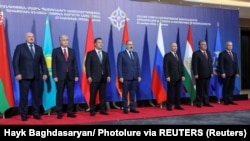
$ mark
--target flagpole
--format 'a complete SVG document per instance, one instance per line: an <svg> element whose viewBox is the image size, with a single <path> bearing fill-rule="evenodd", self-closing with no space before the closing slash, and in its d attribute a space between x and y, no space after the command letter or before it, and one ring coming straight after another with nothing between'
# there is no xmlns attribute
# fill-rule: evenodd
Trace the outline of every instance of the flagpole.
<svg viewBox="0 0 250 141"><path fill-rule="evenodd" d="M221 102L220 100L217 96L218 104L222 103ZM217 27L219 27L219 22L217 22Z"/></svg>

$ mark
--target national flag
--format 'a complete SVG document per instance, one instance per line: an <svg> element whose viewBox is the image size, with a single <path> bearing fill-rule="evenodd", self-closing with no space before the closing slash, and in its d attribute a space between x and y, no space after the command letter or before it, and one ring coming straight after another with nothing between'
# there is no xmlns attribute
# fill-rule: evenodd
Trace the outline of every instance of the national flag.
<svg viewBox="0 0 250 141"><path fill-rule="evenodd" d="M180 39L180 33L179 26L177 30L177 35L176 42L178 46L177 53L179 57L180 55L181 60L182 58L181 48ZM181 86L180 90L181 88L181 95L182 97L186 97L186 90L184 86L183 87L183 83L182 82L180 88Z"/></svg>
<svg viewBox="0 0 250 141"><path fill-rule="evenodd" d="M159 104L167 100L166 89L166 82L164 77L163 66L163 60L165 53L163 39L161 23L160 21L159 26L157 38L157 42L156 46L154 62L153 69L151 84L152 86L152 90L155 97L157 103Z"/></svg>
<svg viewBox="0 0 250 141"><path fill-rule="evenodd" d="M87 78L85 65L87 53L92 50L94 49L94 37L93 32L92 19L90 16L88 23L87 33L85 47L84 57L83 61L81 79L81 88L83 95L84 93L85 100L88 106L89 106L90 96L90 86Z"/></svg>
<svg viewBox="0 0 250 141"><path fill-rule="evenodd" d="M123 34L121 47L121 51L124 51L126 48L126 41L130 40L129 39L128 26L127 20L125 18L124 27ZM117 75L116 81L116 85L118 92L120 96L121 98L122 96L122 86L120 82L119 83L119 79Z"/></svg>
<svg viewBox="0 0 250 141"><path fill-rule="evenodd" d="M79 80L76 82L75 83L75 95L74 102L77 103L85 102L85 98L84 100L82 92L80 88L81 76L81 63L82 65L80 58L80 52L79 48L78 35L77 33L78 29L77 23L76 21L75 26L73 38L73 42L72 47L75 51L76 58L78 71L79 76Z"/></svg>
<svg viewBox="0 0 250 141"><path fill-rule="evenodd" d="M56 87L55 83L53 79L52 72L52 59L51 61L52 56L53 46L51 33L50 24L50 19L49 15L47 15L45 23L45 30L44 37L43 50L46 62L46 63L48 70L48 76L46 81L44 81L43 102L42 100L44 109L46 111L55 106L56 106Z"/></svg>
<svg viewBox="0 0 250 141"><path fill-rule="evenodd" d="M219 24L218 22L216 34L215 48L214 46L213 59L214 59L213 64L213 68L214 74L211 79L212 89L215 94L216 95L218 100L219 100L219 102L222 97L222 81L219 75L220 70L219 72L218 68L219 70L218 63L218 58L220 53L222 49L221 44L220 33Z"/></svg>
<svg viewBox="0 0 250 141"><path fill-rule="evenodd" d="M188 27L188 31L186 47L184 58L184 62L183 60L184 66L184 71L185 81L183 83L186 89L189 94L191 101L192 103L195 100L196 96L196 90L194 81L191 69L191 64L192 56L194 48L193 46L192 29L190 24Z"/></svg>
<svg viewBox="0 0 250 141"><path fill-rule="evenodd" d="M10 66L8 54L9 54L8 51L6 41L4 25L3 11L1 9L0 11L0 51L0 67L1 65L0 74L0 113L3 113L10 108L15 106L14 99L14 95L12 85Z"/></svg>
<svg viewBox="0 0 250 141"><path fill-rule="evenodd" d="M107 82L106 94L107 92L107 101L111 101L115 102L116 101L120 101L120 96L119 98L118 92L116 86L116 81L113 80L116 80L116 69L115 65L111 65L114 64L115 64L115 56L114 52L113 37L112 25L111 24L110 29L108 45L108 54L110 65L111 71L110 69L111 73L111 80L108 84Z"/></svg>
<svg viewBox="0 0 250 141"><path fill-rule="evenodd" d="M148 37L147 32L147 28L146 26L145 31L143 53L142 55L141 76L143 78L140 83L138 83L137 91L137 95L136 95L138 100L149 100L154 99L152 92L151 85L151 74L150 61L149 52Z"/></svg>

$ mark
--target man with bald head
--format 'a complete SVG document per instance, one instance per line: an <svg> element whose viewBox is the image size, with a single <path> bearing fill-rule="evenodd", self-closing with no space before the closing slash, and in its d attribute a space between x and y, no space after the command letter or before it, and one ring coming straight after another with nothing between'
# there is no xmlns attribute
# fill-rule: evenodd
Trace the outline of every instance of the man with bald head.
<svg viewBox="0 0 250 141"><path fill-rule="evenodd" d="M37 120L41 119L41 117L39 113L40 109L41 87L41 78L46 81L48 73L48 72L42 48L34 43L35 41L34 33L28 32L25 35L25 43L20 44L16 46L13 57L13 66L15 78L19 81L20 95L20 99L19 108L22 122L27 120L28 110L28 98L29 90L31 91L32 97L32 112L34 119L38 119Z"/></svg>

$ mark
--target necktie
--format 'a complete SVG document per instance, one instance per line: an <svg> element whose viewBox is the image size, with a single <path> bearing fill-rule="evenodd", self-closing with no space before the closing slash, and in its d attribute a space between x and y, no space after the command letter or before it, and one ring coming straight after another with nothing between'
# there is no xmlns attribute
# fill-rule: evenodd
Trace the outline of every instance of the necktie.
<svg viewBox="0 0 250 141"><path fill-rule="evenodd" d="M231 51L229 51L229 54L232 60L233 60L233 55Z"/></svg>
<svg viewBox="0 0 250 141"><path fill-rule="evenodd" d="M68 58L68 57L66 49L63 49L63 51L64 57L67 62ZM66 72L68 72L68 66L66 69Z"/></svg>
<svg viewBox="0 0 250 141"><path fill-rule="evenodd" d="M206 59L208 60L208 57L206 51L203 52Z"/></svg>
<svg viewBox="0 0 250 141"><path fill-rule="evenodd" d="M102 61L102 55L101 51L98 51L98 56L101 63Z"/></svg>
<svg viewBox="0 0 250 141"><path fill-rule="evenodd" d="M33 44L30 44L30 50L33 57L34 59L35 53L33 48Z"/></svg>
<svg viewBox="0 0 250 141"><path fill-rule="evenodd" d="M130 55L130 57L133 61L134 59L133 54L131 50Z"/></svg>
<svg viewBox="0 0 250 141"><path fill-rule="evenodd" d="M63 49L64 57L67 62L68 58L68 57L66 49Z"/></svg>
<svg viewBox="0 0 250 141"><path fill-rule="evenodd" d="M178 61L178 57L176 53L174 53L174 55L177 61Z"/></svg>

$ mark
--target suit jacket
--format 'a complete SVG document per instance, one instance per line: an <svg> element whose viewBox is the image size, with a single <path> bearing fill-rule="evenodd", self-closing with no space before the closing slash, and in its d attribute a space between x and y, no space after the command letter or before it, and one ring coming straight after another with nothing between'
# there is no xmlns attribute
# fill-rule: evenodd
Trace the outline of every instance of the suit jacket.
<svg viewBox="0 0 250 141"><path fill-rule="evenodd" d="M16 46L13 57L13 64L14 72L15 76L19 74L21 74L23 79L31 79L35 77L37 79L41 78L41 75L44 74L48 75L48 72L44 56L43 52L41 47L35 44L34 43L35 53L34 59L33 57L27 44L28 43L24 43Z"/></svg>
<svg viewBox="0 0 250 141"><path fill-rule="evenodd" d="M213 74L212 62L213 62L211 55L211 53L207 50L206 52L208 57L208 61L205 57L201 50L198 50L194 52L192 56L192 70L194 75L198 75L200 79L201 78L206 78L211 77L211 74Z"/></svg>
<svg viewBox="0 0 250 141"><path fill-rule="evenodd" d="M132 54L133 52L134 59L132 60L126 50L121 52L118 55L117 64L118 76L119 78L123 77L124 80L131 80L136 79L137 81L137 78L141 76L140 71L140 65L139 58L137 53L133 51Z"/></svg>
<svg viewBox="0 0 250 141"><path fill-rule="evenodd" d="M101 78L108 78L106 77L111 76L110 67L110 65L108 55L106 52L102 51L102 62L100 62L97 52L96 53L95 49L91 51L90 50L87 54L86 61L85 67L86 65L86 70L87 78L90 77L91 77L93 82L99 82L103 79ZM102 80L104 81L108 80L106 79Z"/></svg>
<svg viewBox="0 0 250 141"><path fill-rule="evenodd" d="M183 70L183 66L182 59L180 59L179 55L178 57L178 61L175 57L172 52L168 52L170 53L165 54L164 59L163 66L165 78L170 77L171 82L172 81L176 81L180 80L182 76L184 76Z"/></svg>
<svg viewBox="0 0 250 141"><path fill-rule="evenodd" d="M232 59L227 51L226 50L222 52L219 55L218 61L219 69L220 74L221 74L225 73L227 77L228 76L231 76L236 74L240 74L239 73L238 61L236 53L232 52L233 56L233 61Z"/></svg>
<svg viewBox="0 0 250 141"><path fill-rule="evenodd" d="M52 54L52 72L53 78L57 77L59 81L60 80L64 80L65 79L67 75L65 74L67 73L66 71L68 68L68 72L69 78L70 80L74 80L76 76L77 78L79 74L78 73L76 57L74 49L68 47L68 60L66 61L64 57L63 51L62 51L61 47L56 47L58 48L53 49Z"/></svg>

